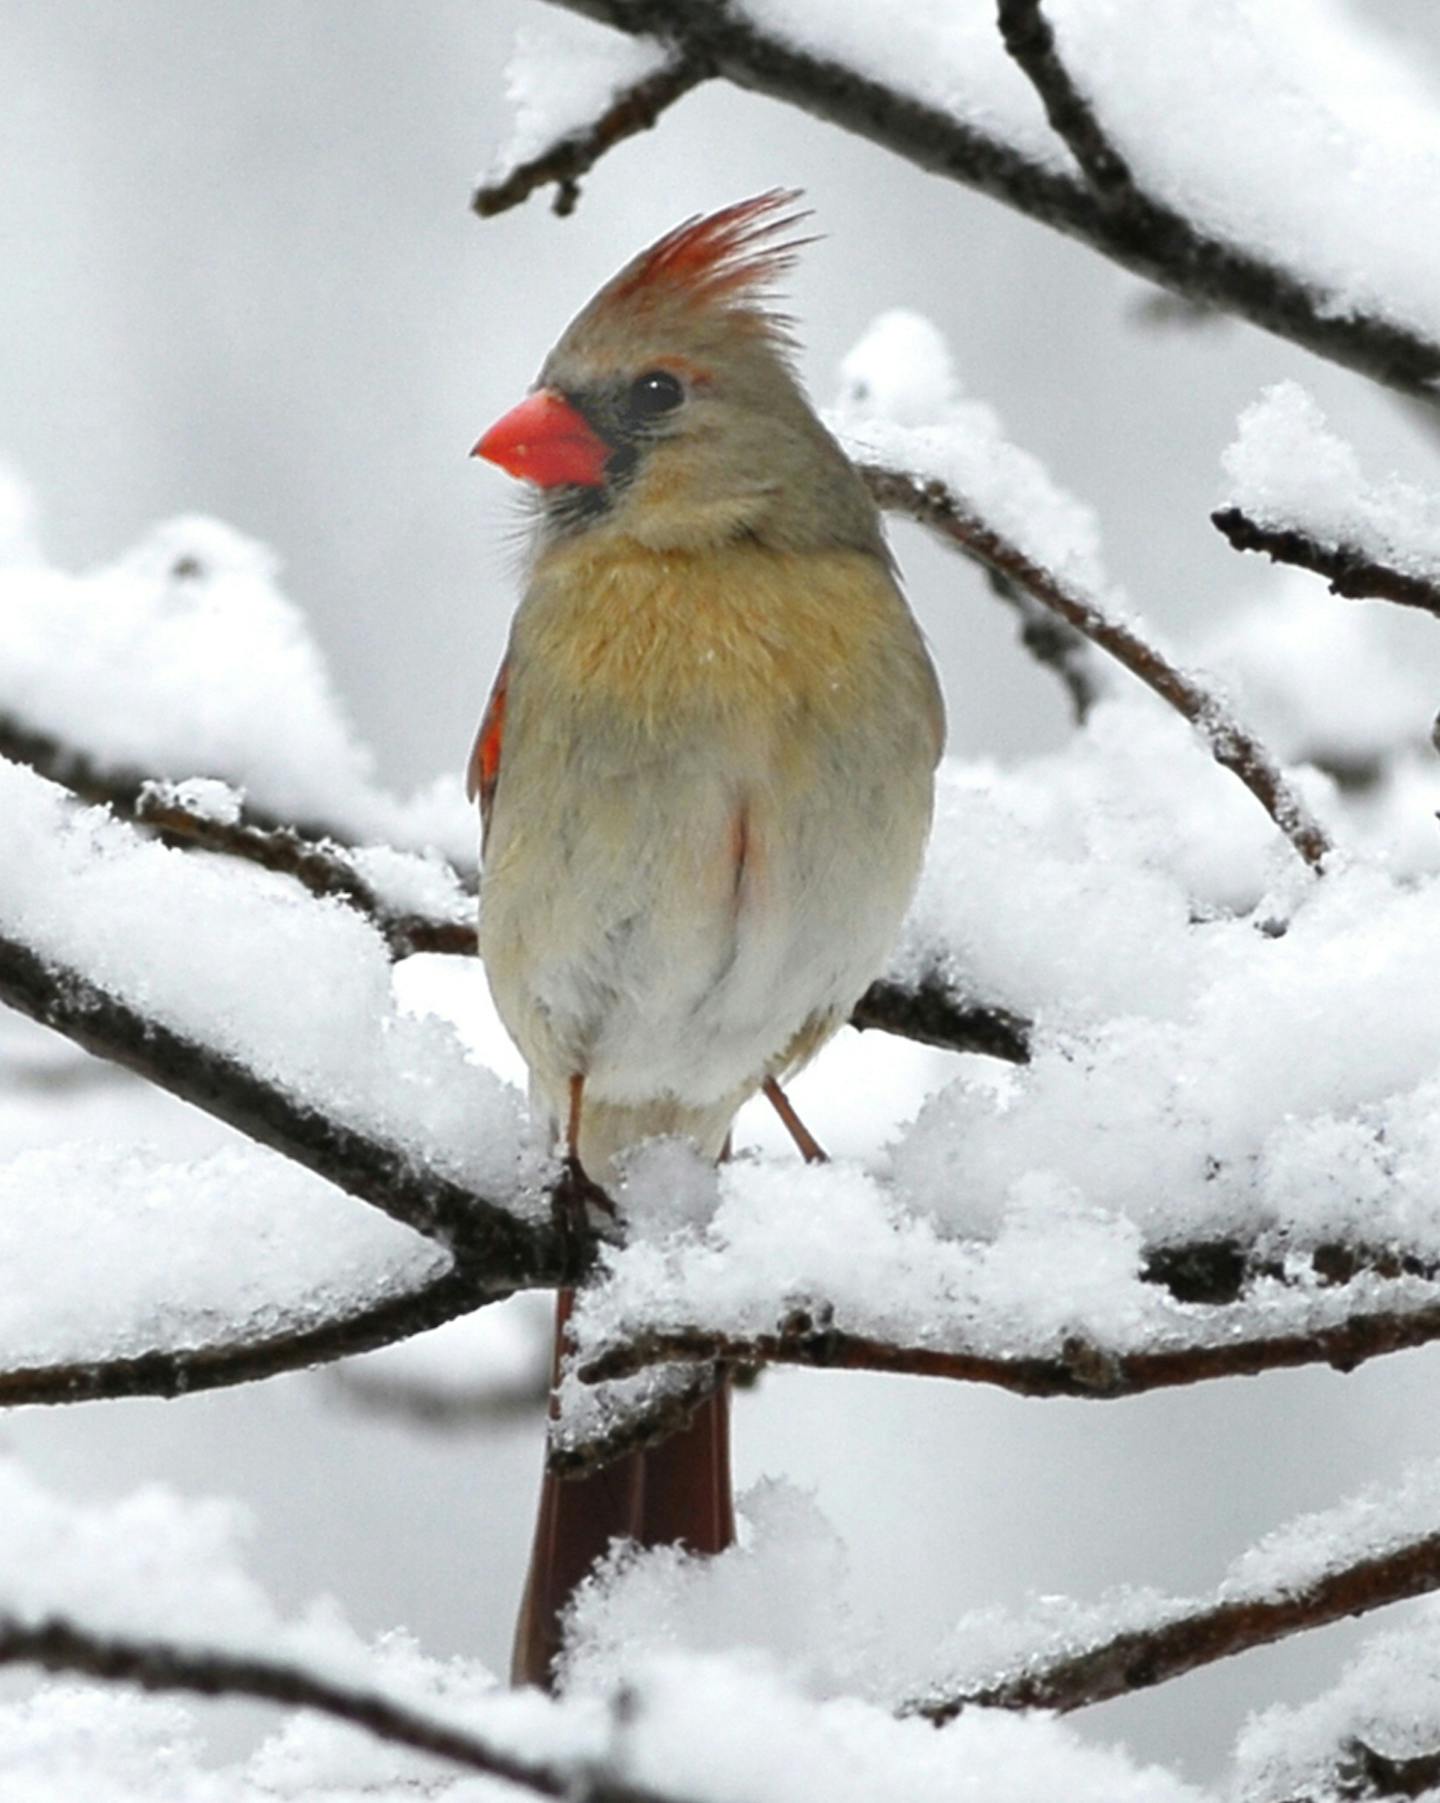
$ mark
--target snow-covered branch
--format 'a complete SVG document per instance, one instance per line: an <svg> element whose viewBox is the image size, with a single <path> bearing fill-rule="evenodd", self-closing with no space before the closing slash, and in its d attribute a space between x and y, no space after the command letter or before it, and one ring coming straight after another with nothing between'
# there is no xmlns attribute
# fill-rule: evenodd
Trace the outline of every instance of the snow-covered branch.
<svg viewBox="0 0 1440 1803"><path fill-rule="evenodd" d="M483 1272L490 1292L500 1294L529 1283L553 1283L576 1267L575 1250L565 1251L557 1228L528 1224L516 1214L424 1163L415 1149L356 1129L315 1103L304 1100L220 1048L178 1032L136 1006L105 990L76 968L48 961L22 941L0 934L0 999L95 1054L120 1064L277 1151L422 1234L441 1242L472 1277Z"/></svg>
<svg viewBox="0 0 1440 1803"><path fill-rule="evenodd" d="M1220 695L1205 686L1197 675L1174 664L1128 621L1107 612L1095 598L1034 561L1025 549L972 510L966 498L953 492L942 479L869 463L862 470L880 505L914 518L954 546L998 572L1108 653L1201 732L1216 762L1231 771L1250 790L1304 861L1318 870L1330 849L1329 837L1261 743L1236 718Z"/></svg>
<svg viewBox="0 0 1440 1803"><path fill-rule="evenodd" d="M743 1365L775 1364L924 1376L991 1385L1017 1395L1107 1400L1229 1377L1321 1364L1346 1372L1373 1358L1440 1340L1440 1299L1433 1298L1416 1306L1375 1307L1362 1304L1333 1322L1288 1333L1246 1331L1244 1307L1234 1303L1206 1337L1134 1350L1117 1348L1077 1334L1068 1337L1054 1355L1008 1355L960 1346L901 1345L815 1323L812 1313L798 1310L769 1333L741 1336L710 1328L681 1326L645 1333L585 1357L577 1373L583 1383L600 1383L630 1376L654 1366L687 1361L721 1361Z"/></svg>
<svg viewBox="0 0 1440 1803"><path fill-rule="evenodd" d="M562 218L572 212L579 197L579 181L607 151L629 138L654 127L662 114L705 78L706 71L684 56L665 56L657 67L646 68L638 77L610 90L595 114L576 127L559 130L516 159L510 159L476 188L472 198L472 209L482 218L492 217L524 201L538 188L554 183L553 211Z"/></svg>
<svg viewBox="0 0 1440 1803"><path fill-rule="evenodd" d="M1340 260L1326 257L1310 267L1278 259L1269 249L1245 242L1227 195L1196 212L1185 205L1185 183L1172 181L1160 194L1128 158L1105 165L1113 178L1101 193L1091 179L1101 164L1101 142L1115 152L1111 134L1095 125L1096 102L1086 108L1093 130L1082 136L1073 104L1061 113L1073 149L1083 144L1089 173L1082 174L1035 130L1008 93L1000 104L993 70L976 80L985 52L958 22L893 33L878 10L874 30L832 19L823 9L774 9L741 0L550 0L552 4L659 45L694 68L793 105L898 154L923 169L961 182L1093 247L1123 267L1192 301L1221 308L1383 383L1433 402L1440 369L1440 338L1421 310L1372 293L1339 301ZM1356 224L1377 207L1374 196L1355 195ZM1294 198L1280 183L1271 199L1281 215ZM1207 135L1192 129L1189 141L1214 149L1215 125ZM1134 85L1135 70L1127 63L1116 79ZM1326 189L1327 202L1338 204L1338 187ZM1334 121L1325 120L1336 155Z"/></svg>
<svg viewBox="0 0 1440 1803"><path fill-rule="evenodd" d="M1274 561L1293 565L1326 577L1332 592L1345 597L1384 599L1440 615L1440 497L1394 475L1378 482L1365 474L1351 445L1331 431L1319 406L1296 382L1276 384L1241 415L1236 441L1225 452L1226 500L1210 517L1236 550L1265 552Z"/></svg>
<svg viewBox="0 0 1440 1803"><path fill-rule="evenodd" d="M423 1333L496 1299L470 1276L451 1271L416 1289L310 1324L288 1326L264 1337L152 1349L128 1357L94 1358L0 1370L0 1407L59 1404L143 1396L169 1398L251 1382L352 1357Z"/></svg>
<svg viewBox="0 0 1440 1803"><path fill-rule="evenodd" d="M1237 551L1264 553L1273 561L1306 570L1325 578L1331 593L1351 599L1383 599L1440 615L1440 568L1431 576L1418 575L1376 559L1354 543L1320 538L1300 528L1265 525L1234 505L1213 511L1211 521Z"/></svg>
<svg viewBox="0 0 1440 1803"><path fill-rule="evenodd" d="M523 1758L452 1723L425 1714L383 1694L336 1681L292 1663L159 1641L93 1633L58 1616L30 1623L0 1614L0 1665L25 1665L130 1685L152 1692L182 1692L214 1698L242 1698L317 1712L360 1729L380 1739L502 1781L534 1795L596 1803L665 1803L655 1792L611 1781L587 1768L572 1769Z"/></svg>
<svg viewBox="0 0 1440 1803"><path fill-rule="evenodd" d="M291 826L263 826L248 818L239 794L221 785L202 780L178 783L143 783L134 802L133 817L171 843L230 855L294 879L315 896L339 898L368 918L378 929L396 959L420 953L474 953L476 949L475 897L447 862L385 847L350 848L329 837L308 839Z"/></svg>
<svg viewBox="0 0 1440 1803"><path fill-rule="evenodd" d="M1029 79L1043 103L1050 126L1066 144L1097 196L1111 208L1123 208L1134 217L1146 207L1127 160L1105 133L1090 101L1079 89L1057 47L1053 29L1039 0L998 0L998 27L1007 52Z"/></svg>
<svg viewBox="0 0 1440 1803"><path fill-rule="evenodd" d="M1228 1585L1216 1600L1199 1607L1173 1605L1159 1610L1160 1619L1124 1629L1054 1656L1032 1657L1016 1669L957 1694L916 1701L912 1711L940 1724L973 1706L1070 1711L1162 1684L1213 1662L1440 1589L1440 1532L1430 1532L1325 1570L1300 1583L1283 1575L1272 1588L1232 1595ZM1145 1610L1152 1617L1158 1612L1152 1602Z"/></svg>

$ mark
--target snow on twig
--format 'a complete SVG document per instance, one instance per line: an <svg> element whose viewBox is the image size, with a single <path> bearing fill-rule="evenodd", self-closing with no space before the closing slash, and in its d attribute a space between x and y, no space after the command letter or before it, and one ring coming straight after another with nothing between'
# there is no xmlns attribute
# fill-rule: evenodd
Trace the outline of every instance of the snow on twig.
<svg viewBox="0 0 1440 1803"><path fill-rule="evenodd" d="M506 1782L532 1794L558 1798L584 1798L593 1803L665 1803L656 1793L609 1781L584 1768L573 1770L521 1758L459 1726L425 1714L378 1692L354 1687L288 1662L164 1642L93 1633L58 1616L29 1623L0 1614L0 1665L20 1664L131 1685L153 1692L183 1692L215 1698L246 1698L291 1708L313 1710L389 1742Z"/></svg>
<svg viewBox="0 0 1440 1803"><path fill-rule="evenodd" d="M527 137L539 138L536 148L514 147L504 156L498 169L477 186L472 198L472 209L482 218L493 217L521 203L538 188L554 183L553 211L562 218L573 211L579 197L579 181L609 150L625 140L655 126L661 115L704 79L706 70L683 56L666 56L655 66L646 66L638 76L608 90L581 124L527 124ZM526 89L513 62L510 83L512 103L519 109Z"/></svg>
<svg viewBox="0 0 1440 1803"><path fill-rule="evenodd" d="M1214 1336L1147 1349L1119 1349L1075 1334L1054 1355L1023 1355L921 1345L901 1346L816 1322L808 1310L792 1314L772 1332L742 1336L700 1326L647 1331L637 1325L633 1337L587 1356L578 1369L582 1383L609 1382L664 1363L719 1360L742 1365L780 1364L925 1376L988 1384L1017 1395L1107 1400L1223 1378L1323 1363L1346 1372L1375 1357L1440 1340L1440 1301L1431 1285L1428 1300L1378 1308L1363 1304L1329 1324L1304 1326L1290 1333L1245 1330L1243 1308L1235 1303L1217 1324Z"/></svg>
<svg viewBox="0 0 1440 1803"><path fill-rule="evenodd" d="M329 838L309 839L290 826L260 826L247 819L237 796L234 810L221 815L194 794L195 784L146 782L141 786L133 810L135 819L171 842L237 857L295 879L314 895L342 900L375 923L395 959L422 953L474 953L476 949L475 898L447 863L384 847L351 848Z"/></svg>
<svg viewBox="0 0 1440 1803"><path fill-rule="evenodd" d="M50 1405L141 1396L171 1398L248 1383L369 1352L425 1332L496 1299L472 1278L451 1272L409 1291L311 1323L288 1325L264 1337L237 1340L230 1337L211 1345L157 1346L135 1354L118 1357L87 1357L73 1361L0 1370L0 1407Z"/></svg>
<svg viewBox="0 0 1440 1803"><path fill-rule="evenodd" d="M1440 569L1431 577L1418 576L1372 557L1354 543L1321 539L1299 528L1266 525L1247 514L1237 505L1214 510L1211 521L1237 551L1265 553L1274 562L1290 565L1324 577L1331 593L1350 599L1383 599L1440 615Z"/></svg>
<svg viewBox="0 0 1440 1803"><path fill-rule="evenodd" d="M1021 121L1012 95L996 106L993 79L967 113L957 102L981 57L961 57L941 33L930 43L924 26L902 33L881 28L891 41L880 48L850 21L840 23L822 9L777 8L757 0L739 4L700 0L553 0L552 4L659 45L741 88L768 95L870 140L924 169L963 183L1087 244L1121 266L1189 300L1225 310L1387 385L1434 403L1440 368L1440 338L1421 316L1413 320L1368 291L1336 300L1344 263L1339 253L1312 270L1245 242L1218 219L1191 215L1184 203L1112 184L1107 195L1060 163ZM1360 193L1353 210L1357 218L1397 216ZM1085 146L1092 173L1099 165L1099 128ZM1274 205L1282 215L1291 198L1283 183L1275 186ZM1073 108L1064 117L1073 137L1079 132ZM946 11L944 31L964 31ZM1332 146L1337 142L1334 121L1323 120Z"/></svg>
<svg viewBox="0 0 1440 1803"><path fill-rule="evenodd" d="M0 602L7 626L0 644L0 753L128 815L146 779L210 778L244 787L250 823L262 828L293 824L308 837L438 850L461 870L474 868L477 838L473 812L464 802L459 776L401 801L377 785L372 758L348 720L303 613L279 588L273 554L216 521L190 517L159 526L115 565L78 574L25 562L0 570Z"/></svg>
<svg viewBox="0 0 1440 1803"><path fill-rule="evenodd" d="M1240 724L1222 698L1195 675L1172 663L1130 623L1107 612L1097 600L1034 561L1026 551L977 514L939 478L869 463L861 471L880 506L911 516L957 548L1000 573L1112 656L1201 732L1216 762L1236 775L1254 795L1301 858L1318 871L1331 848L1327 834L1257 739Z"/></svg>
<svg viewBox="0 0 1440 1803"><path fill-rule="evenodd" d="M1210 517L1236 550L1265 552L1274 560L1324 575L1333 593L1352 599L1384 599L1440 615L1440 498L1395 475L1378 482L1366 476L1352 447L1329 429L1324 414L1306 391L1293 381L1274 385L1240 416L1236 441L1225 451L1226 502Z"/></svg>
<svg viewBox="0 0 1440 1803"><path fill-rule="evenodd" d="M21 940L0 934L0 1000L61 1033L95 1055L112 1060L227 1123L452 1251L465 1266L487 1271L494 1291L505 1292L526 1282L555 1281L567 1265L555 1233L547 1227L534 1226L423 1162L414 1148L365 1133L328 1114L319 1103L304 1100L221 1049L175 1031L141 1009L106 991L75 967L48 961Z"/></svg>
<svg viewBox="0 0 1440 1803"><path fill-rule="evenodd" d="M938 1724L951 1720L967 1707L1033 1708L1066 1712L1160 1685L1214 1662L1440 1589L1440 1532L1431 1532L1327 1570L1304 1584L1278 1584L1273 1591L1235 1597L1224 1594L1204 1606L1171 1605L1160 1620L1120 1631L1075 1650L1030 1659L1014 1671L950 1695L916 1700L908 1709Z"/></svg>

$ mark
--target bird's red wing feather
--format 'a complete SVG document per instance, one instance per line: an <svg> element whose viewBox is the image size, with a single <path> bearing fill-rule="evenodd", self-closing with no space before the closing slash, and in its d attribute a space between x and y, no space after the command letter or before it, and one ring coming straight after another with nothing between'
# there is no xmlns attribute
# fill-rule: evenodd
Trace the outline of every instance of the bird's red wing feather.
<svg viewBox="0 0 1440 1803"><path fill-rule="evenodd" d="M508 661L501 661L471 753L467 770L466 791L468 800L479 802L483 833L487 833L495 790L500 772L508 679Z"/></svg>

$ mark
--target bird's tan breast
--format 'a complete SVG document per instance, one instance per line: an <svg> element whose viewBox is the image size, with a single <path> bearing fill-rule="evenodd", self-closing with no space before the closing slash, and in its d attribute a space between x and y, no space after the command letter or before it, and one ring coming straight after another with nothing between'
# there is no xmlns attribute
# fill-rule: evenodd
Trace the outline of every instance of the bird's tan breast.
<svg viewBox="0 0 1440 1803"><path fill-rule="evenodd" d="M703 553L662 553L623 544L596 551L562 548L547 555L517 624L515 654L544 686L582 699L585 707L621 711L637 730L661 736L703 720L732 724L802 716L821 733L877 704L875 685L900 676L906 649L925 662L917 633L887 572L874 557L852 551L782 553L746 543Z"/></svg>

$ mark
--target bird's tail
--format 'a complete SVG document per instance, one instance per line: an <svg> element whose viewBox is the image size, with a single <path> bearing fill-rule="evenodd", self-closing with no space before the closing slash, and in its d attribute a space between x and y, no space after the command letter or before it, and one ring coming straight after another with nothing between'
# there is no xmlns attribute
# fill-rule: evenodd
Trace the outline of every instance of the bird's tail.
<svg viewBox="0 0 1440 1803"><path fill-rule="evenodd" d="M728 1380L723 1376L686 1425L657 1446L622 1455L593 1474L564 1478L547 1469L543 1477L534 1540L516 1631L512 1661L512 1681L550 1687L561 1646L561 1618L572 1593L617 1538L643 1546L679 1543L695 1553L718 1553L734 1541L734 1522L730 1462ZM563 1290L557 1300L556 1359L558 1368L573 1292Z"/></svg>
<svg viewBox="0 0 1440 1803"><path fill-rule="evenodd" d="M529 1569L517 1624L512 1662L512 1681L550 1686L561 1643L560 1620L573 1591L617 1538L645 1546L676 1543L701 1554L718 1553L734 1541L734 1518L730 1460L730 1389L724 1375L685 1426L658 1445L623 1455L590 1476L562 1477L547 1469L543 1478ZM708 1158L720 1156L734 1111L734 1103L702 1111L678 1110L666 1104L645 1108L587 1107L582 1115L580 1154L586 1170L604 1182L612 1177L617 1152L657 1133L686 1133ZM552 1414L574 1292L561 1290L557 1302L551 1402Z"/></svg>

